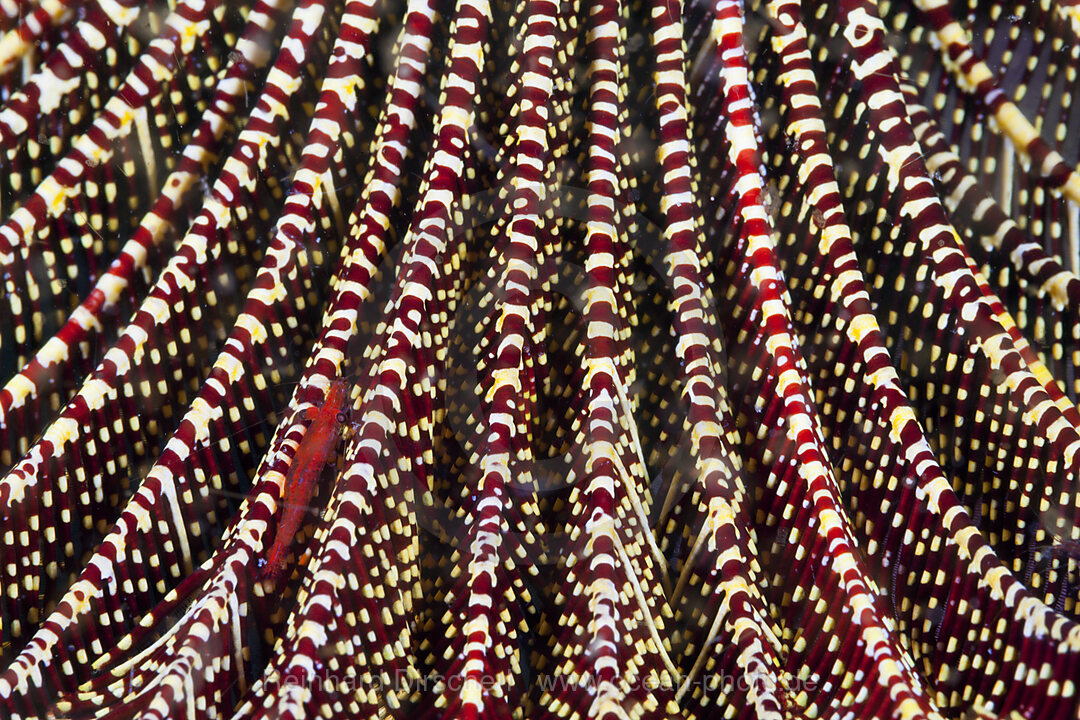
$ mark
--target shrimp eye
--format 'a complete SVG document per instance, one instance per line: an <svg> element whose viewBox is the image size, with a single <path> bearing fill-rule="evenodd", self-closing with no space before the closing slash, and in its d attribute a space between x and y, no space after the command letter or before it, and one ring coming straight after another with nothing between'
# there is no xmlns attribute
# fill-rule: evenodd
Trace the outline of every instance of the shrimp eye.
<svg viewBox="0 0 1080 720"><path fill-rule="evenodd" d="M343 411L339 411L336 416L336 419L339 424L344 424L347 420L347 414Z"/></svg>

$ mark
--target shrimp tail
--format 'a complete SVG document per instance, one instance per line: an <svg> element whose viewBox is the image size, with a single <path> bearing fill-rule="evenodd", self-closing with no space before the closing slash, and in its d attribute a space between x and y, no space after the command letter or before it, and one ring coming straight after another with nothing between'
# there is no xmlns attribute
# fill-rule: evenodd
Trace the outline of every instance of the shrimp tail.
<svg viewBox="0 0 1080 720"><path fill-rule="evenodd" d="M280 580L286 568L290 546L302 522L306 508L306 501L301 503L294 487L287 497L284 511L275 534L272 545L268 554L264 574L276 580Z"/></svg>
<svg viewBox="0 0 1080 720"><path fill-rule="evenodd" d="M275 544L271 549L266 564L262 570L262 578L273 581L276 585L286 574L286 569L288 557L288 546L283 542L279 542L275 539Z"/></svg>

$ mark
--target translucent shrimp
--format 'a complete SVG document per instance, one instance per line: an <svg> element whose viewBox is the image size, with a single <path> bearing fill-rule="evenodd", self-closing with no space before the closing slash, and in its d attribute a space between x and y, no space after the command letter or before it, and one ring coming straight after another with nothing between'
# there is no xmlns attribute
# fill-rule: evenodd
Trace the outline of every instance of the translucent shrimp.
<svg viewBox="0 0 1080 720"><path fill-rule="evenodd" d="M345 380L337 380L332 383L324 403L320 407L312 409L312 420L298 448L288 471L284 488L283 504L284 508L274 539L267 556L266 575L275 580L281 577L285 569L289 547L308 509L310 499L331 453L339 442L347 419L346 406L349 399L350 386Z"/></svg>

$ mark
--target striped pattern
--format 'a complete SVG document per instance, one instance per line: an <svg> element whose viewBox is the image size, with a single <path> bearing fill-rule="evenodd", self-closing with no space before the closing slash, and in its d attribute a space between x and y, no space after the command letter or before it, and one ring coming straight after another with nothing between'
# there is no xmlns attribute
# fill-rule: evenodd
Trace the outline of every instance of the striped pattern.
<svg viewBox="0 0 1080 720"><path fill-rule="evenodd" d="M1064 2L959 6L939 0L767 0L684 3L679 0L159 0L0 0L0 684L2 717L563 719L848 718L1074 718L1080 710L1080 410L1080 134L1070 106L1080 58L1076 7Z"/></svg>

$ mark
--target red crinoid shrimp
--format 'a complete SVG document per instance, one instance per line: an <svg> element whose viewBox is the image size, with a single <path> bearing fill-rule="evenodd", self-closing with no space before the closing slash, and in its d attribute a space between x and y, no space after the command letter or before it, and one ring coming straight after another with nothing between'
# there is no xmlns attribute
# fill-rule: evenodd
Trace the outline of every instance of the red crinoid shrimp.
<svg viewBox="0 0 1080 720"><path fill-rule="evenodd" d="M350 386L345 380L336 380L331 385L324 403L319 407L308 410L312 419L292 461L285 482L283 498L283 510L272 545L268 553L265 574L274 580L279 579L284 572L290 545L308 509L310 499L331 453L339 442L347 419L346 406L349 400Z"/></svg>

